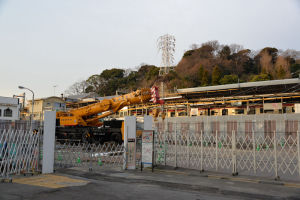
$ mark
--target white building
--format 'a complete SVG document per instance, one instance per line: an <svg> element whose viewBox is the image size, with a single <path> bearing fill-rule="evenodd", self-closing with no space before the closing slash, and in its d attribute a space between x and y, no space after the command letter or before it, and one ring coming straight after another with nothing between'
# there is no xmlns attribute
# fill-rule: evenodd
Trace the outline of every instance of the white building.
<svg viewBox="0 0 300 200"><path fill-rule="evenodd" d="M18 98L6 97L1 97L0 95L0 120L19 120L20 118L20 107L19 100Z"/></svg>

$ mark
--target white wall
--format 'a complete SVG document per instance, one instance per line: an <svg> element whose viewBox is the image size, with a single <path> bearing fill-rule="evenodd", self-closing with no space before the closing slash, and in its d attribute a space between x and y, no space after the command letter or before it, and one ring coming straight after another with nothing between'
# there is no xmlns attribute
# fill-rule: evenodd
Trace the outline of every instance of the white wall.
<svg viewBox="0 0 300 200"><path fill-rule="evenodd" d="M19 120L20 118L20 106L19 102L17 98L5 97L0 97L0 108L1 112L0 119L3 120ZM8 108L12 110L12 117L4 117L4 110Z"/></svg>

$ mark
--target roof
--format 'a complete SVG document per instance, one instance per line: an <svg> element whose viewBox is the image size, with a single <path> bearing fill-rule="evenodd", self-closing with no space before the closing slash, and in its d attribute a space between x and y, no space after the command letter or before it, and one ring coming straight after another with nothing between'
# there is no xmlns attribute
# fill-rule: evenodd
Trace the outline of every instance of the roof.
<svg viewBox="0 0 300 200"><path fill-rule="evenodd" d="M214 86L201 87L189 88L181 89L177 89L178 93L184 93L197 92L212 91L219 90L232 89L247 88L251 87L270 86L282 85L295 84L300 84L300 79L298 78L294 78L292 79L275 80L265 81L250 82L242 83L230 84Z"/></svg>
<svg viewBox="0 0 300 200"><path fill-rule="evenodd" d="M17 98L8 97L4 97L0 96L0 104L17 104L15 105L19 104L19 99Z"/></svg>
<svg viewBox="0 0 300 200"><path fill-rule="evenodd" d="M40 101L52 99L56 99L63 102L65 101L60 97L55 96L51 96L49 97L42 98L34 99L34 101ZM31 99L29 100L27 101L30 102L33 100Z"/></svg>
<svg viewBox="0 0 300 200"><path fill-rule="evenodd" d="M113 95L115 96L110 96L100 97L96 97L97 101L98 100L111 99L120 95Z"/></svg>
<svg viewBox="0 0 300 200"><path fill-rule="evenodd" d="M92 98L96 98L97 96L97 94L95 93L84 93L82 94L70 95L66 98L71 99L79 99Z"/></svg>

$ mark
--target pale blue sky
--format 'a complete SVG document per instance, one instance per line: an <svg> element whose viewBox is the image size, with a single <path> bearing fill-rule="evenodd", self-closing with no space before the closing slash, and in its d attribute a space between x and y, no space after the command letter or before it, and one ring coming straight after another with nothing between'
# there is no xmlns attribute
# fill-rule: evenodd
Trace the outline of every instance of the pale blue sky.
<svg viewBox="0 0 300 200"><path fill-rule="evenodd" d="M281 49L292 48L300 51L300 0L168 0L39 0L0 0L0 67L1 71L0 96L9 96L23 92L17 88L19 84L28 87L35 91L37 97L44 97L53 95L53 85L59 85L56 89L57 96L76 81L86 79L92 74L96 74L107 68L133 68L143 63L160 65L160 57L156 48L156 41L159 36L168 33L176 37L176 46L175 63L179 61L184 51L188 49L191 44L196 43L200 44L209 40L218 40L223 44L237 43L242 45L246 48L257 50L269 45Z"/></svg>

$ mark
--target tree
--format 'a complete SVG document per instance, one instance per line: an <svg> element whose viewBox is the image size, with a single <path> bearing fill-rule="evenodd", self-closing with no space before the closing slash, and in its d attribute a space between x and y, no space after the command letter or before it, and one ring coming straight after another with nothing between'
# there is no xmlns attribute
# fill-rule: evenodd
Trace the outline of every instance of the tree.
<svg viewBox="0 0 300 200"><path fill-rule="evenodd" d="M204 70L203 66L201 64L200 66L198 74L199 80L200 85L202 85L202 81Z"/></svg>
<svg viewBox="0 0 300 200"><path fill-rule="evenodd" d="M248 49L243 49L245 50L240 50L240 51L231 55L231 58L234 64L234 73L238 74L239 76L246 70L244 69L250 67L247 65L251 64L251 58L249 56L251 51Z"/></svg>
<svg viewBox="0 0 300 200"><path fill-rule="evenodd" d="M238 76L236 75L226 75L222 78L221 78L219 82L221 82L219 83L223 85L226 84L230 84L237 83L238 81Z"/></svg>
<svg viewBox="0 0 300 200"><path fill-rule="evenodd" d="M83 80L82 81L78 81L71 85L65 92L66 95L68 96L72 95L76 95L85 93L85 91L88 86L87 82Z"/></svg>
<svg viewBox="0 0 300 200"><path fill-rule="evenodd" d="M94 92L98 94L100 94L101 89L107 82L107 80L106 80L99 75L96 74L91 76L86 80L88 87L86 88L86 92Z"/></svg>
<svg viewBox="0 0 300 200"><path fill-rule="evenodd" d="M231 54L231 51L228 45L225 45L219 53L219 57L224 60L229 59Z"/></svg>
<svg viewBox="0 0 300 200"><path fill-rule="evenodd" d="M289 78L290 76L290 67L291 63L295 62L293 61L295 60L289 57L278 56L275 64L276 76L275 78L279 78L280 79L285 78ZM280 77L277 76L279 75ZM283 75L284 73L284 77ZM279 73L281 74L278 74Z"/></svg>
<svg viewBox="0 0 300 200"><path fill-rule="evenodd" d="M277 79L284 79L286 76L286 72L282 65L280 65L279 69L277 71Z"/></svg>
<svg viewBox="0 0 300 200"><path fill-rule="evenodd" d="M125 70L121 69L114 68L112 69L107 69L103 71L102 72L100 75L100 77L106 79L104 80L115 79L123 78L125 73Z"/></svg>
<svg viewBox="0 0 300 200"><path fill-rule="evenodd" d="M271 80L271 78L269 74L261 74L253 76L251 80L249 81L251 82L262 81Z"/></svg>
<svg viewBox="0 0 300 200"><path fill-rule="evenodd" d="M201 81L201 85L204 86L205 86L209 85L209 81L208 76L209 75L207 70L205 70L204 69L203 74Z"/></svg>
<svg viewBox="0 0 300 200"><path fill-rule="evenodd" d="M213 85L217 85L219 84L219 80L220 80L222 75L220 70L218 66L217 65L213 68L212 75L212 83Z"/></svg>

